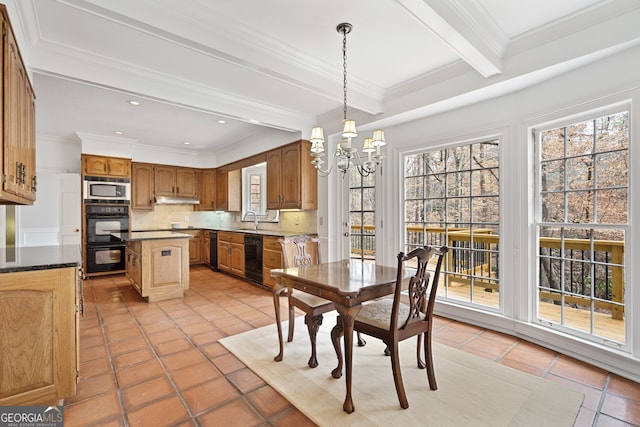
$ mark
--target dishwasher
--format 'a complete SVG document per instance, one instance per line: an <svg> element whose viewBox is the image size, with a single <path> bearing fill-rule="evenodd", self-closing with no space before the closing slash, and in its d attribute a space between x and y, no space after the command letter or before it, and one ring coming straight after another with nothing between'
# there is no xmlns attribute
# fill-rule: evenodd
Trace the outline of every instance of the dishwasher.
<svg viewBox="0 0 640 427"><path fill-rule="evenodd" d="M209 239L210 261L210 268L214 271L220 271L218 267L217 246L217 230L209 230Z"/></svg>
<svg viewBox="0 0 640 427"><path fill-rule="evenodd" d="M263 263L263 244L261 235L255 235L245 234L244 241L245 265L245 277L250 280L259 284L263 283L262 271Z"/></svg>

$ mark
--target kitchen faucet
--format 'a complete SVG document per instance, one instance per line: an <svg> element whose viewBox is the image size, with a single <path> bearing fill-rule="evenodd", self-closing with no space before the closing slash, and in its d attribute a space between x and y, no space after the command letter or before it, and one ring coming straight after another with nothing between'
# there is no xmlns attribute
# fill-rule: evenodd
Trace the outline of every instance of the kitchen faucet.
<svg viewBox="0 0 640 427"><path fill-rule="evenodd" d="M249 214L252 214L254 218L254 230L257 230L259 225L257 216L255 212L251 210L246 212L244 217L243 220L247 220L246 219Z"/></svg>

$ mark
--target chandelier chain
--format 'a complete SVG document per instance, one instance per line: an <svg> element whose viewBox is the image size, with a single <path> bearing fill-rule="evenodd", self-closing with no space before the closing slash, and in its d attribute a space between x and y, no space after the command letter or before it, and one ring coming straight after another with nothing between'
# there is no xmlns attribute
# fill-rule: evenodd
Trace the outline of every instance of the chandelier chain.
<svg viewBox="0 0 640 427"><path fill-rule="evenodd" d="M345 26L342 31L343 31L343 46L342 51L343 49L343 92L344 102L343 111L344 119L347 120L347 46L346 35L348 31Z"/></svg>

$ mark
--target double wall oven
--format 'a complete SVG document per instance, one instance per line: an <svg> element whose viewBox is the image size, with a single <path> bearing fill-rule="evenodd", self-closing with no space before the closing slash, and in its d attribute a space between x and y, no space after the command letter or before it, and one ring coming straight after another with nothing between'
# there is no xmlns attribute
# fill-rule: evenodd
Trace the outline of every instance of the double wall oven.
<svg viewBox="0 0 640 427"><path fill-rule="evenodd" d="M84 189L85 233L85 275L121 272L125 270L125 244L120 238L116 237L118 233L129 231L129 207L130 201L129 180L117 179L104 179L97 180L92 177L85 177Z"/></svg>

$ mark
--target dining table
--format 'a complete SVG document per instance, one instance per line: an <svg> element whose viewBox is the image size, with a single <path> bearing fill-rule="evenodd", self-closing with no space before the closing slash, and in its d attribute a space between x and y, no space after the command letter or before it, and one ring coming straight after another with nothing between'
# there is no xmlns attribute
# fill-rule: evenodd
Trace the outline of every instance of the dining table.
<svg viewBox="0 0 640 427"><path fill-rule="evenodd" d="M348 259L332 262L312 265L302 268L288 268L279 271L279 287L297 289L324 298L333 302L342 322L344 349L344 359L346 394L343 409L346 413L351 413L355 410L352 396L352 383L353 333L354 321L364 302L392 294L394 290L398 272L398 268L355 259ZM338 367L332 371L332 377L340 378L342 371L342 358L338 356Z"/></svg>

